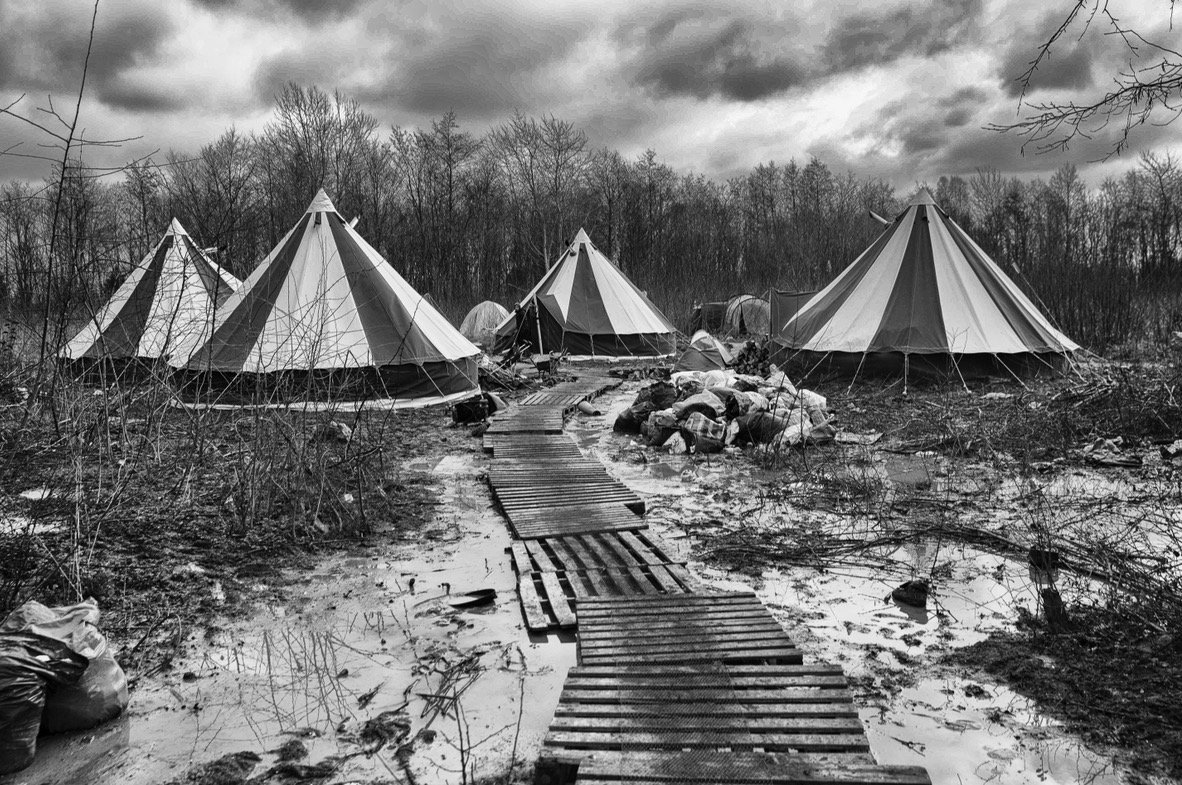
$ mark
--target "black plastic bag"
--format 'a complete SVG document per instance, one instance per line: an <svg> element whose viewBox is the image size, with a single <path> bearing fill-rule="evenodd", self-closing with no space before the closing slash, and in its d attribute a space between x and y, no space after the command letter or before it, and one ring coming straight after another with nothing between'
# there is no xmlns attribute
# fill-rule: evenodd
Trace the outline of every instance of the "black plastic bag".
<svg viewBox="0 0 1182 785"><path fill-rule="evenodd" d="M29 633L2 633L0 637L0 775L22 770L33 761L48 686L73 684L77 682L88 666L88 659L70 649L66 644L51 638Z"/></svg>

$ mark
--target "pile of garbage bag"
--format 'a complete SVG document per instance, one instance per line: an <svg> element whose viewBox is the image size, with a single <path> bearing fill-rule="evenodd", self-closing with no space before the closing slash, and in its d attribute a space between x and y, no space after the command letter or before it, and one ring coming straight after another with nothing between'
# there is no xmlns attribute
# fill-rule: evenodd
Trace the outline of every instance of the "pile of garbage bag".
<svg viewBox="0 0 1182 785"><path fill-rule="evenodd" d="M684 371L672 374L668 382L659 381L641 390L633 404L618 416L614 426L617 431L640 434L650 446L662 446L674 452L718 453L730 445L767 445L773 449L833 441L836 433L825 397L809 390L796 388L782 371L772 364L766 376L734 373L726 370Z"/></svg>
<svg viewBox="0 0 1182 785"><path fill-rule="evenodd" d="M91 728L120 714L128 703L128 681L98 627L99 609L93 599L72 606L52 608L30 601L16 609L0 625L0 774L20 771L33 762L39 733L54 733Z"/></svg>

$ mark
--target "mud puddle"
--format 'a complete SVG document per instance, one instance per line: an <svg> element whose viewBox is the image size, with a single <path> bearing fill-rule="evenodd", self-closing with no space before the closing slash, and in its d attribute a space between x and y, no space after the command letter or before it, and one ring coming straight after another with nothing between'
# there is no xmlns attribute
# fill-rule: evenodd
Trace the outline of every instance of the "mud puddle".
<svg viewBox="0 0 1182 785"><path fill-rule="evenodd" d="M574 647L553 638L532 640L523 626L508 554L509 536L481 476L484 460L466 455L407 466L432 472L441 490L439 512L416 540L328 559L306 574L284 604L261 606L248 620L226 620L221 631L191 633L169 672L141 679L124 716L91 732L43 738L34 765L0 783L157 783L184 779L190 767L245 750L262 756L253 773L262 774L278 760L277 749L295 738L307 749L306 764L329 763L337 772L324 783L414 780L421 783L452 782L524 770L535 761L551 712L538 707L555 705L567 668L574 664ZM494 589L495 600L467 593Z"/></svg>
<svg viewBox="0 0 1182 785"><path fill-rule="evenodd" d="M1093 752L1005 685L956 670L937 661L942 652L982 640L995 631L1013 629L1021 608L1037 612L1038 593L1046 578L1021 562L949 542L921 541L875 553L877 566L831 566L826 569L787 567L750 576L691 561L691 568L705 581L721 589L753 589L813 659L840 664L854 684L873 753L882 764L925 765L935 782L1056 783L1118 783L1123 779L1109 757ZM642 447L629 436L610 432L616 415L630 404L642 384L630 383L596 402L603 416L578 416L570 427L583 447L592 450L618 479L649 497L650 524L686 553L694 540L709 548L709 526L689 535L679 522L712 518L718 527L733 526L738 519L776 528L819 513L773 504L756 516L762 484L784 481L777 473L757 468L748 455L681 456ZM955 491L943 460L934 455L873 454L872 469L891 493ZM890 591L904 581L934 569L937 583L926 610L890 602ZM988 478L966 491L972 494L993 493L1001 484ZM1057 579L1064 591L1089 589L1064 583L1076 580L1065 574ZM1071 482L1055 487L1077 489Z"/></svg>

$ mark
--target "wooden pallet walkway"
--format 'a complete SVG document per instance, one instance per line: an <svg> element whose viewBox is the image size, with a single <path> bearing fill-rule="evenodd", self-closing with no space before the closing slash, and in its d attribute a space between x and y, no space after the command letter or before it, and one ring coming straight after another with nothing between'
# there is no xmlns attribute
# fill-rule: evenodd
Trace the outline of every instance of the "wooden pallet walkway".
<svg viewBox="0 0 1182 785"><path fill-rule="evenodd" d="M513 565L518 577L518 588L527 625L531 631L545 631L578 625L577 602L587 598L691 592L697 588L697 583L683 564L668 556L668 549L656 538L644 531L612 531L516 541L512 543Z"/></svg>
<svg viewBox="0 0 1182 785"><path fill-rule="evenodd" d="M497 417L484 436L484 448L493 454L489 483L516 536L511 549L523 614L531 631L577 628L577 666L569 672L534 774L538 785L585 783L656 785L660 783L839 783L873 785L924 785L930 782L923 768L876 766L844 676L837 666L805 664L799 650L753 593L709 592L695 581L683 562L644 523L645 502L562 434L565 413L607 384L605 379L586 378L532 394L517 407Z"/></svg>
<svg viewBox="0 0 1182 785"><path fill-rule="evenodd" d="M578 782L633 783L929 783L922 768L875 765L844 673L836 666L803 663L799 652L766 608L750 593L693 594L579 599L578 666L570 670L536 768L535 783L555 785Z"/></svg>
<svg viewBox="0 0 1182 785"><path fill-rule="evenodd" d="M743 783L753 785L821 785L831 783L846 785L931 785L926 771L920 767L875 765L869 754L855 759L834 760L830 755L795 754L743 751L722 752L695 750L674 752L632 751L598 752L575 764L578 782L606 785L655 785L705 783ZM573 780L538 778L539 785Z"/></svg>

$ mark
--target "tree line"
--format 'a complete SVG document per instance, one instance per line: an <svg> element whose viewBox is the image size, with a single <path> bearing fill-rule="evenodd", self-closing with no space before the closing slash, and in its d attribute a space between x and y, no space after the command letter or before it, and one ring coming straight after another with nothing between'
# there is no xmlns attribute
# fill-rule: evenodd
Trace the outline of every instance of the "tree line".
<svg viewBox="0 0 1182 785"><path fill-rule="evenodd" d="M535 283L580 227L683 328L694 303L775 288L804 291L821 287L871 243L883 228L868 213L893 216L910 196L877 179L835 173L821 160L764 164L722 182L671 168L650 150L633 160L592 145L583 131L560 118L516 115L480 136L464 130L450 112L423 129L385 128L353 98L291 83L276 97L273 117L259 133L246 135L232 128L197 152L173 151L162 159L130 163L119 178L102 177L78 160L42 183L12 182L0 188L0 304L49 307L62 314L97 307L156 241L174 215L232 274L245 278L301 215L317 188L324 187L342 214L419 290L428 294L454 320L480 299L515 302ZM1104 351L1142 339L1166 339L1179 326L1182 169L1171 156L1146 153L1126 174L1089 189L1070 164L1048 180L1007 178L992 170L941 178L930 187L939 202L1066 332L1093 350ZM59 205L52 260L48 242L50 206Z"/></svg>

